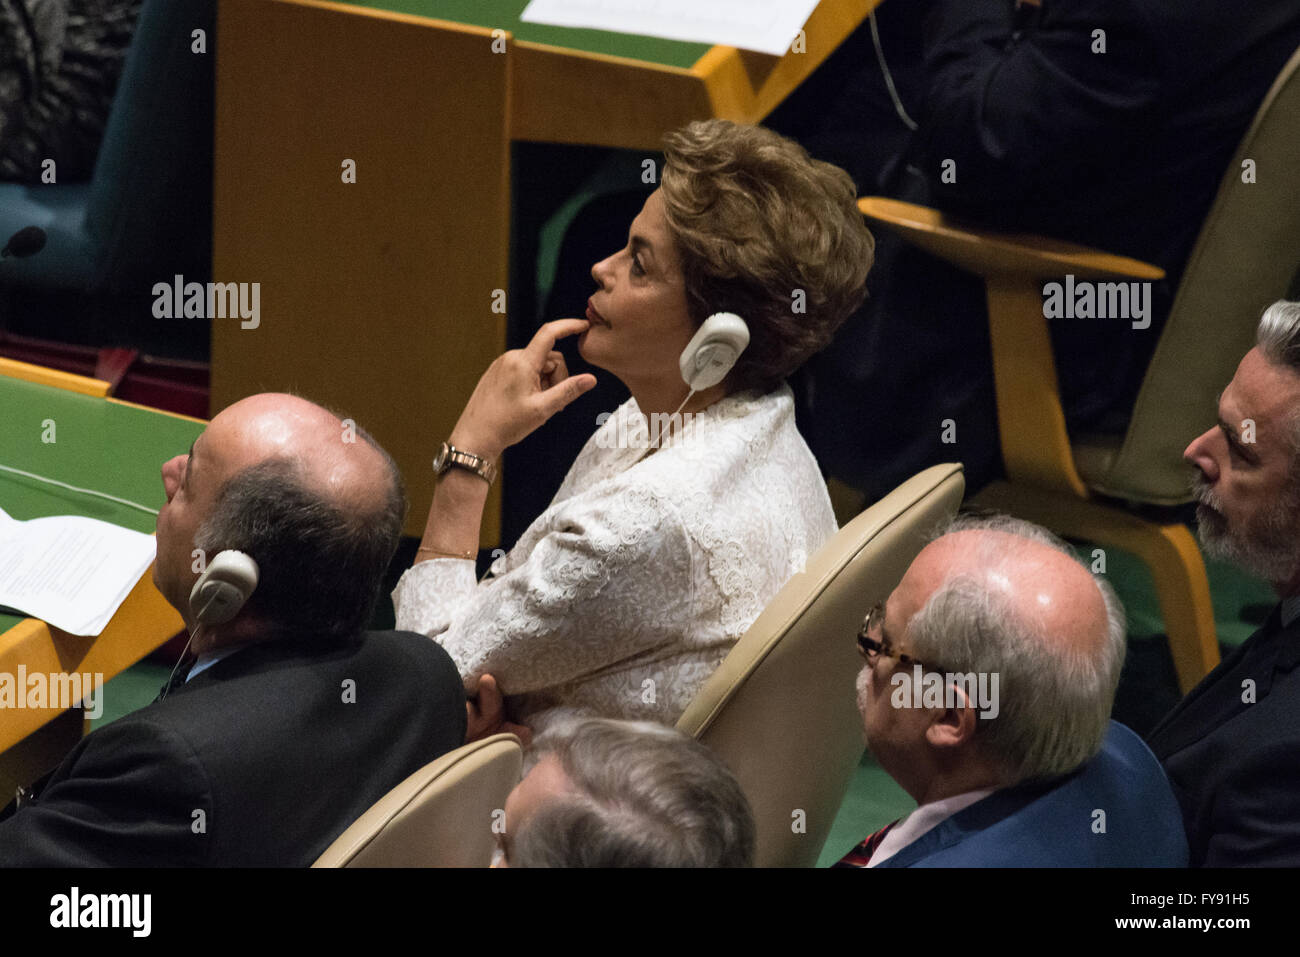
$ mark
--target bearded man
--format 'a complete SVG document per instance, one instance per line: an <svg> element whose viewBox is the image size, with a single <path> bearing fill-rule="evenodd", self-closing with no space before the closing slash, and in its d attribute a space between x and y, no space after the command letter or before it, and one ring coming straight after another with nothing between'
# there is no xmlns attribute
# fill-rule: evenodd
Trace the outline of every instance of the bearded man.
<svg viewBox="0 0 1300 957"><path fill-rule="evenodd" d="M1300 302L1278 301L1265 311L1258 326L1256 347L1246 354L1218 403L1218 424L1191 442L1183 457L1199 471L1195 485L1200 540L1206 554L1228 560L1271 583L1280 600L1265 625L1208 675L1150 734L1148 742L1164 767L1182 807L1193 866L1300 865L1300 642Z"/></svg>

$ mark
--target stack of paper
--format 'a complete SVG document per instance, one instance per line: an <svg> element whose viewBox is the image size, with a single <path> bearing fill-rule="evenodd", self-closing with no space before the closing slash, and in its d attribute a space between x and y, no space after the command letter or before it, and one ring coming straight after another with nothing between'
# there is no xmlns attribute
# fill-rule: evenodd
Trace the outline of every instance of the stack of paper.
<svg viewBox="0 0 1300 957"><path fill-rule="evenodd" d="M818 0L532 0L521 16L522 21L569 27L590 28L693 42L737 47L775 55L784 54L817 5Z"/></svg>
<svg viewBox="0 0 1300 957"><path fill-rule="evenodd" d="M74 635L99 635L154 559L156 544L152 536L93 519L74 516L57 516L18 522L0 508L0 603Z"/></svg>

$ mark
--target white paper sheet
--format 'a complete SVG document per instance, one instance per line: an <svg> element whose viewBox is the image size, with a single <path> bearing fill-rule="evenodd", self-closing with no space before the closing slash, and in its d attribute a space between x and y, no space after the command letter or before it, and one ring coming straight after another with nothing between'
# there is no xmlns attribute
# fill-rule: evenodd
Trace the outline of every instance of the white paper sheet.
<svg viewBox="0 0 1300 957"><path fill-rule="evenodd" d="M591 28L693 42L733 46L775 55L784 54L817 5L818 0L532 0L521 15L522 21L561 26Z"/></svg>
<svg viewBox="0 0 1300 957"><path fill-rule="evenodd" d="M99 635L154 559L156 548L155 537L94 519L75 516L60 516L18 521L0 509L0 606L10 607L75 635Z"/></svg>

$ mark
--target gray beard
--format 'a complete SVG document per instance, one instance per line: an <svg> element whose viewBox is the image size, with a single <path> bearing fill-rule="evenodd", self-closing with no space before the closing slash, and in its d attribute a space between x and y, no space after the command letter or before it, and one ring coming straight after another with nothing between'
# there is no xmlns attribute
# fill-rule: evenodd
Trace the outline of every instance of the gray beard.
<svg viewBox="0 0 1300 957"><path fill-rule="evenodd" d="M1246 527L1231 527L1220 510L1221 503L1211 487L1198 475L1193 481L1193 493L1197 501L1198 538L1207 556L1230 562L1272 584L1280 586L1290 582L1300 570L1300 482L1287 489L1279 500L1264 507Z"/></svg>

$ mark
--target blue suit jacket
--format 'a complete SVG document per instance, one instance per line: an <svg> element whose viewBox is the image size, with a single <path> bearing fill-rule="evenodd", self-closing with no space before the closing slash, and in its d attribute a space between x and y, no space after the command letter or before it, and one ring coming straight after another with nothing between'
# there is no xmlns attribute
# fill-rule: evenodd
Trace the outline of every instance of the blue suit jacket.
<svg viewBox="0 0 1300 957"><path fill-rule="evenodd" d="M885 861L878 867L1059 867L1082 866L1133 867L1186 867L1188 851L1180 810L1160 764L1139 737L1128 728L1112 720L1100 754L1064 780L1000 790L952 816Z"/></svg>

